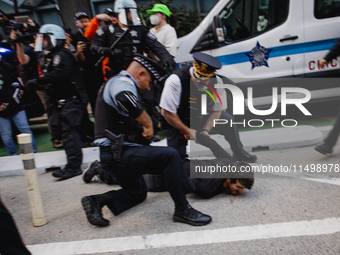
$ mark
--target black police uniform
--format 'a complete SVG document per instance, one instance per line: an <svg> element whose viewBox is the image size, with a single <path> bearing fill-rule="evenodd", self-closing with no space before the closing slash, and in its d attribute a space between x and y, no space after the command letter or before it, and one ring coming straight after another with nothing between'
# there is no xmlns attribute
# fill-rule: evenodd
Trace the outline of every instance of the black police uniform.
<svg viewBox="0 0 340 255"><path fill-rule="evenodd" d="M177 113L182 122L187 126L194 129L200 131L203 127L209 116L210 115L202 116L200 115L201 111L200 104L196 104L192 107L193 106L189 98L201 98L202 93L192 82L190 83L191 76L190 71L191 66L189 66L184 68L176 70L174 73L180 78L181 82L182 90L179 108L178 107ZM236 126L234 124L231 128L230 125L218 125L213 128L215 133L218 133L224 135L226 140L230 143L231 148L234 153L237 153L243 150L243 146L240 140L238 131ZM180 131L169 125L167 126L166 133L168 146L172 147L179 151L182 158L185 158L187 141L186 139L181 139ZM220 119L227 119L229 123L233 118L233 116L223 110ZM208 111L212 109L209 106L213 104L208 104Z"/></svg>
<svg viewBox="0 0 340 255"><path fill-rule="evenodd" d="M130 26L128 31L115 47L113 51L113 55L110 55L105 74L107 78L119 73L121 70L125 70L132 61L133 53L138 53L143 54L143 51L150 50L160 59L161 59L164 65L170 67L174 70L176 69L176 64L173 59L173 56L168 53L168 52L162 44L158 42L157 38L143 26ZM98 30L93 39L91 46L92 53L102 54L105 49L110 47L125 31L117 24L112 24L110 25ZM158 101L155 97L156 93L155 88L152 88L151 91L145 91L142 95L143 102L145 103L146 110L152 119L154 125L154 129L157 130L158 122L156 106Z"/></svg>
<svg viewBox="0 0 340 255"><path fill-rule="evenodd" d="M49 119L59 119L54 121L60 123L62 128L62 137L63 143L67 157L67 164L64 169L71 172L75 171L79 174L81 174L80 166L82 162L82 153L81 149L82 145L79 130L82 118L85 112L87 102L82 101L84 97L80 95L78 88L82 82L76 60L72 52L65 48L61 48L52 53L51 61L48 66L47 71L44 76L37 79L37 84L42 85L45 89L47 86L50 88L48 92L54 103L49 110L50 114ZM56 177L67 178L68 174L61 174L57 171L52 174Z"/></svg>
<svg viewBox="0 0 340 255"><path fill-rule="evenodd" d="M104 132L106 128L116 135L124 134L124 145L120 161L115 160L111 151L110 146L103 144L100 147L100 159L103 170L117 178L122 188L119 190L113 190L100 195L85 197L81 200L88 219L90 223L94 225L105 226L110 223L102 217L101 209L105 204L116 215L144 201L147 195L147 189L143 178L143 174L163 174L167 188L176 206L177 214L181 215L180 209L187 208L199 220L195 223L203 225L209 223L211 218L198 212L189 206L184 194L194 191L194 187L182 166L181 160L177 151L172 148L147 146L151 142L142 136L143 128L141 124L135 120L141 115L144 110L138 91L138 85L129 73L125 71L121 71L118 75L110 79L100 91L97 101L95 127L95 131L97 142L101 140L105 137ZM139 54L139 59L147 59ZM189 223L188 221L182 220L182 222Z"/></svg>
<svg viewBox="0 0 340 255"><path fill-rule="evenodd" d="M147 49L151 50L158 58L162 60L164 65L171 65L174 70L176 65L172 57L162 44L158 42L157 38L143 26L131 26L128 31L115 47L113 51L113 55L109 56L109 60L107 64L110 70L105 73L108 78L113 75L118 74L121 70L125 70L131 62L133 57L133 53L138 53L142 54ZM96 54L102 54L104 49L110 47L125 31L117 24L112 24L97 30L92 42L91 47L92 52Z"/></svg>

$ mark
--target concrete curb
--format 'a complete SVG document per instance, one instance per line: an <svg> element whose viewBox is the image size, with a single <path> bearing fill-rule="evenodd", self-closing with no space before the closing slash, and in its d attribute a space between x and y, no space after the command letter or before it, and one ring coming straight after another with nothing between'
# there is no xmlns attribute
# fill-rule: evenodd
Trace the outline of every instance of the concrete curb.
<svg viewBox="0 0 340 255"><path fill-rule="evenodd" d="M332 127L331 126L316 128L312 126L298 126L293 128L280 128L252 131L240 132L240 137L246 151L250 152L258 150L274 150L291 148L316 145L323 141L323 137L328 134ZM61 151L38 153L34 154L36 167L38 174L45 173L47 168L58 167L63 167L66 163L66 156L64 150L59 150ZM18 175L23 175L23 165L20 155L16 156L0 157L0 177ZM209 157L213 156L210 150L198 144L191 143L188 147L189 154L191 158L204 157ZM99 147L83 148L83 157L82 166L84 169L91 158L99 159ZM229 143L225 141L224 137L220 135L212 135L211 137L217 141L225 149L231 154ZM167 146L166 139L159 142L151 144L157 146Z"/></svg>

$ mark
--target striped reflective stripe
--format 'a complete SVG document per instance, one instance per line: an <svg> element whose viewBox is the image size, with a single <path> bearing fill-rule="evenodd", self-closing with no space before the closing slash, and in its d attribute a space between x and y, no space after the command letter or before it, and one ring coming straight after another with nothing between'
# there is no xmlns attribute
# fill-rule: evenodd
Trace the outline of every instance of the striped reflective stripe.
<svg viewBox="0 0 340 255"><path fill-rule="evenodd" d="M309 42L296 44L280 46L266 49L271 50L269 54L269 58L281 57L282 56L298 54L307 53L331 49L334 45L338 38L331 39ZM242 52L233 54L220 56L216 57L224 65L229 65L241 63L245 62L249 62L249 57L245 54L250 52L248 51Z"/></svg>

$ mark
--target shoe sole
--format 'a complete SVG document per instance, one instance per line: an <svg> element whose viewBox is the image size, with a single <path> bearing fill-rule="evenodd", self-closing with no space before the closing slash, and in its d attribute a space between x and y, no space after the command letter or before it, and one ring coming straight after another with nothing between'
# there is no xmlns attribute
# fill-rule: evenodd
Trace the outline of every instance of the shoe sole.
<svg viewBox="0 0 340 255"><path fill-rule="evenodd" d="M206 225L210 223L212 219L208 220L210 221L204 222L198 222L186 221L181 218L177 217L178 216L173 216L173 218L174 222L178 222L188 224L194 226L201 226Z"/></svg>
<svg viewBox="0 0 340 255"><path fill-rule="evenodd" d="M89 162L87 167L85 168L83 177L83 181L86 183L90 183L94 175L90 178L86 175L87 171L90 169L91 169L93 163L97 161L99 164L98 160L94 159L91 159Z"/></svg>
<svg viewBox="0 0 340 255"><path fill-rule="evenodd" d="M95 219L92 215L91 213L92 209L91 203L87 197L83 197L81 200L82 205L88 220L90 224L97 226L108 226L109 224L109 222L107 223L100 222Z"/></svg>
<svg viewBox="0 0 340 255"><path fill-rule="evenodd" d="M58 178L60 179L58 180L64 180L69 179L82 174L84 172L81 171L71 176L63 177L54 176L53 173L52 174L53 177Z"/></svg>
<svg viewBox="0 0 340 255"><path fill-rule="evenodd" d="M315 149L316 151L324 155L330 155L333 153L331 152L326 152L320 149L316 148Z"/></svg>

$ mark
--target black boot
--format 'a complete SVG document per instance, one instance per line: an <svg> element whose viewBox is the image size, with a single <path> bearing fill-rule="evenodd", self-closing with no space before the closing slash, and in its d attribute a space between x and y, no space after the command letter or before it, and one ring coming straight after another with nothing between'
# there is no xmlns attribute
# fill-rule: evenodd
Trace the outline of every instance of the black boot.
<svg viewBox="0 0 340 255"><path fill-rule="evenodd" d="M212 219L209 215L204 214L198 211L193 208L188 204L188 205L176 208L174 213L173 220L176 222L180 222L195 226L201 226L206 225L210 223Z"/></svg>
<svg viewBox="0 0 340 255"><path fill-rule="evenodd" d="M333 148L331 146L327 145L325 143L321 145L315 147L315 150L322 154L326 155L328 154L332 154Z"/></svg>
<svg viewBox="0 0 340 255"><path fill-rule="evenodd" d="M251 155L244 150L242 149L241 151L235 152L233 153L233 157L238 161L243 161L251 163L255 162L257 160L257 156L255 155Z"/></svg>
<svg viewBox="0 0 340 255"><path fill-rule="evenodd" d="M107 226L109 225L109 221L104 218L102 214L101 209L104 205L101 205L96 197L97 196L86 196L81 199L82 205L88 220L92 225L101 226Z"/></svg>
<svg viewBox="0 0 340 255"><path fill-rule="evenodd" d="M90 160L87 167L84 171L83 179L85 183L90 183L93 177L99 173L95 170L99 167L100 167L100 164L98 160L93 159L91 160Z"/></svg>
<svg viewBox="0 0 340 255"><path fill-rule="evenodd" d="M63 149L64 147L61 141L59 140L53 140L52 142L53 148L58 149Z"/></svg>
<svg viewBox="0 0 340 255"><path fill-rule="evenodd" d="M82 169L81 171L80 167L76 168L72 168L65 166L62 170L58 171L54 171L52 174L53 177L63 179L68 179L82 174Z"/></svg>

